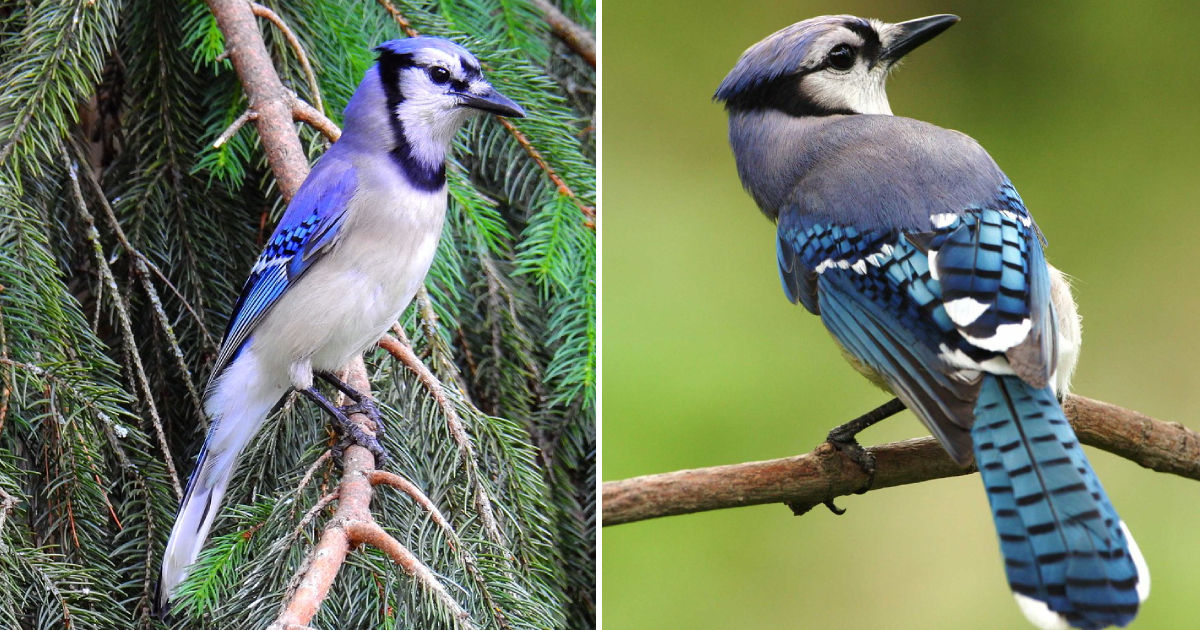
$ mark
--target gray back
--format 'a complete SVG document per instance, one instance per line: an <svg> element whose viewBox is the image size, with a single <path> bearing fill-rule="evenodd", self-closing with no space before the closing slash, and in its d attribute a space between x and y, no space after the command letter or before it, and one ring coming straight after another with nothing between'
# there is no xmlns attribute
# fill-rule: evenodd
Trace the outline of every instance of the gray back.
<svg viewBox="0 0 1200 630"><path fill-rule="evenodd" d="M967 135L904 117L869 115L839 115L797 118L772 110L743 112L730 112L730 139L741 179L764 213L774 220L783 207L794 204L802 214L828 218L831 222L863 226L928 231L931 213L961 213L964 209L991 201L1006 177L980 145Z"/></svg>

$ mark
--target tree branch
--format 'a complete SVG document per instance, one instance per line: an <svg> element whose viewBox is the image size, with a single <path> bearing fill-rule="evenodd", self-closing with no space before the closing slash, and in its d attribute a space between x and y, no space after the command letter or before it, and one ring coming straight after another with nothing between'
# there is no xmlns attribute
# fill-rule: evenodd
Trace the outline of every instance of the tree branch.
<svg viewBox="0 0 1200 630"><path fill-rule="evenodd" d="M831 499L855 493L868 480L865 472L826 442L807 454L780 459L664 473L604 483L602 493L604 527L667 516L734 507L772 503L788 503L798 515ZM1082 443L1111 452L1153 470L1200 481L1200 434L1180 424L1163 422L1107 403L1072 395L1064 402L1064 409ZM974 466L958 466L932 436L902 441L869 448L877 463L873 490L974 473Z"/></svg>
<svg viewBox="0 0 1200 630"><path fill-rule="evenodd" d="M226 50L238 74L249 103L249 109L256 114L254 121L272 170L278 182L280 191L285 200L290 200L307 176L309 168L305 154L293 122L293 94L283 86L263 41L250 3L246 0L208 0L208 4L225 39Z"/></svg>
<svg viewBox="0 0 1200 630"><path fill-rule="evenodd" d="M337 141L341 135L341 130L336 124L319 110L298 97L294 96L292 101L293 119L307 123L325 136L331 143Z"/></svg>
<svg viewBox="0 0 1200 630"><path fill-rule="evenodd" d="M279 616L271 627L276 630L307 626L315 615L351 550L362 544L368 544L383 551L408 574L422 583L452 614L466 622L467 613L453 598L429 568L399 542L376 523L370 509L375 479L390 484L395 476L380 478L373 455L365 447L350 445L343 455L343 471L337 494L338 507L326 526L316 547L309 555L298 584L289 595ZM352 388L369 395L370 385L362 359L358 357L349 367L345 380ZM368 431L375 427L365 414L354 414L349 417Z"/></svg>
<svg viewBox="0 0 1200 630"><path fill-rule="evenodd" d="M546 21L553 33L578 55L594 68L597 66L595 39L589 31L571 20L548 0L530 0L531 4L542 12Z"/></svg>
<svg viewBox="0 0 1200 630"><path fill-rule="evenodd" d="M315 107L319 112L324 110L323 104L318 83L305 50L294 32L279 15L270 8L255 2L251 2L251 9L254 15L264 18L271 22L281 31L296 55L309 87L310 93Z"/></svg>

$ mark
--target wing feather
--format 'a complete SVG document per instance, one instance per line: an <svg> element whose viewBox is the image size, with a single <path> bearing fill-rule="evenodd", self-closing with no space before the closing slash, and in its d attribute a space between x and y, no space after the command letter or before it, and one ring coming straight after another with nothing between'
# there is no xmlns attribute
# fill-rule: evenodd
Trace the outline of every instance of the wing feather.
<svg viewBox="0 0 1200 630"><path fill-rule="evenodd" d="M781 279L788 298L819 314L834 338L863 365L876 373L927 425L956 460L963 464L973 457L969 433L982 372L1017 375L1035 387L1044 387L1054 368L1056 333L1049 293L1049 279L1038 232L1012 187L1005 184L989 207L964 208L961 213L931 215L929 232L911 232L821 221L790 206L780 213L777 245Z"/></svg>
<svg viewBox="0 0 1200 630"><path fill-rule="evenodd" d="M236 356L258 325L280 299L312 265L335 246L346 217L350 202L357 187L357 175L352 165L327 154L314 168L291 203L256 262L236 304L213 369L210 386Z"/></svg>

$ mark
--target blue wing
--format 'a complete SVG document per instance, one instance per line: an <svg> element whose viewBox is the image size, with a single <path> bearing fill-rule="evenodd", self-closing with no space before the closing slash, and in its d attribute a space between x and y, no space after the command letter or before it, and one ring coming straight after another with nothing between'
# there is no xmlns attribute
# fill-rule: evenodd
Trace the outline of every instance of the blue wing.
<svg viewBox="0 0 1200 630"><path fill-rule="evenodd" d="M967 212L957 217L943 217L928 247L943 291L945 307L962 334L976 346L1003 353L1016 374L1035 388L1046 387L1055 367L1057 350L1048 273L1040 244L1041 236L1012 185L1004 185L995 207Z"/></svg>
<svg viewBox="0 0 1200 630"><path fill-rule="evenodd" d="M336 245L351 199L357 187L357 175L352 165L327 154L314 168L297 193L256 262L236 304L210 379L210 384L236 356L255 328L279 299L312 265Z"/></svg>
<svg viewBox="0 0 1200 630"><path fill-rule="evenodd" d="M989 203L953 214L930 216L930 231L916 233L847 224L835 225L800 214L795 208L786 208L780 215L777 250L784 289L789 298L820 316L837 341L864 365L880 376L900 399L920 416L958 462L971 461L970 431L981 373L1016 374L1037 387L1044 387L1053 368L1054 322L1049 299L1049 280L1036 228L1016 193L1006 183Z"/></svg>

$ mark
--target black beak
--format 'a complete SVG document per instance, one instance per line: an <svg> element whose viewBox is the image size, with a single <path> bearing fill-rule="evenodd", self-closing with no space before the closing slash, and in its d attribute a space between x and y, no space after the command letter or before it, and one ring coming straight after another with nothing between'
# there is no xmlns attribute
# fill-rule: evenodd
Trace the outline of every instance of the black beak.
<svg viewBox="0 0 1200 630"><path fill-rule="evenodd" d="M896 24L892 27L895 31L895 35L885 48L880 53L879 60L889 63L893 63L921 45L927 42L959 21L959 16L945 14L920 18Z"/></svg>
<svg viewBox="0 0 1200 630"><path fill-rule="evenodd" d="M490 86L484 94L474 94L463 92L457 93L460 106L471 107L485 112L508 117L525 117L525 112L518 104L501 94Z"/></svg>

